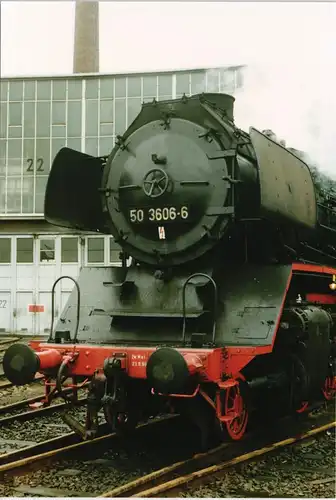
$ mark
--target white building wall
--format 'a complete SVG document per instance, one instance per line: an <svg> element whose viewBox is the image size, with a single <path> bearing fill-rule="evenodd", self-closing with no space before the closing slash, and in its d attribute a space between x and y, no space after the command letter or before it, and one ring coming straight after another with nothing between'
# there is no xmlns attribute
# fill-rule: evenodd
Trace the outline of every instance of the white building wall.
<svg viewBox="0 0 336 500"><path fill-rule="evenodd" d="M82 266L121 265L119 258L120 250L109 236L85 236L81 237L69 235L11 235L1 234L0 239L0 336L10 333L16 333L24 335L46 335L50 332L51 316L51 290L55 280L64 275L70 276L76 279ZM72 280L62 280L57 286L55 292L55 320L59 317L73 287Z"/></svg>

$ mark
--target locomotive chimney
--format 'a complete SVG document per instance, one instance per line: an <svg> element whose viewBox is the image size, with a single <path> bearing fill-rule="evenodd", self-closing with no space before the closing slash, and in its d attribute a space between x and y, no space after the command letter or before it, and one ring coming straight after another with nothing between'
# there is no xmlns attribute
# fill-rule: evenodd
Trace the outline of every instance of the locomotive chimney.
<svg viewBox="0 0 336 500"><path fill-rule="evenodd" d="M74 56L73 59L73 73L94 73L99 72L99 2L83 1L76 1L75 22Z"/></svg>

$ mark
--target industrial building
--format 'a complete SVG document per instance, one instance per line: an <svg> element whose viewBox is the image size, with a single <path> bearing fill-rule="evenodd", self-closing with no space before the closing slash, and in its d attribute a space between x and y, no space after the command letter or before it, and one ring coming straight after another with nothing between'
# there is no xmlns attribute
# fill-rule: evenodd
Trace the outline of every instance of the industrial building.
<svg viewBox="0 0 336 500"><path fill-rule="evenodd" d="M41 77L1 79L0 84L0 264L0 332L7 332L34 335L44 335L49 332L51 317L51 290L54 280L63 275L77 276L81 265L107 265L118 262L119 250L111 237L88 234L73 234L47 224L43 217L44 194L51 163L59 149L66 146L94 155L104 156L111 152L117 135L122 134L140 111L142 102L170 99L207 91L234 93L243 86L243 66L216 69L121 75L84 74L61 77ZM74 283L64 279L55 293L56 316L60 314Z"/></svg>

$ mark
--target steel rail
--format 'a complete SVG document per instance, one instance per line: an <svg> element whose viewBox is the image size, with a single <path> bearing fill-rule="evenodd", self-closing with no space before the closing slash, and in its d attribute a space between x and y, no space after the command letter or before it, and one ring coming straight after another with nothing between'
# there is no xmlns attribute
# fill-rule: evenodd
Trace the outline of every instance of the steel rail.
<svg viewBox="0 0 336 500"><path fill-rule="evenodd" d="M14 415L10 415L6 417L0 418L0 425L6 425L13 422L22 422L30 420L35 418L40 417L51 414L60 410L65 409L70 407L69 403L63 402L65 403L61 403L36 409L33 409L26 412L21 413ZM82 398L77 401L79 402L74 403L74 406L83 406L86 402L86 398Z"/></svg>
<svg viewBox="0 0 336 500"><path fill-rule="evenodd" d="M57 460L61 457L70 453L88 450L92 451L92 447L98 445L105 443L109 443L109 440L118 438L118 434L114 433L107 433L91 440L82 441L76 433L72 432L37 444L29 447L6 454L0 455L0 479L7 475L14 475L25 472L26 470L37 465L42 466L46 463L53 460ZM176 418L176 415L168 415L140 424L136 429L137 432L148 428L153 425L158 425L168 420ZM100 430L103 432L109 428L108 424L102 424ZM48 449L42 453L39 452L44 448Z"/></svg>
<svg viewBox="0 0 336 500"><path fill-rule="evenodd" d="M0 390L10 388L15 386L10 382L6 380L5 382L1 382L0 380ZM39 374L35 376L35 379L30 383L32 384L41 381L44 377L43 375ZM4 374L1 375L4 376ZM29 383L28 385L30 385Z"/></svg>
<svg viewBox="0 0 336 500"><path fill-rule="evenodd" d="M221 450L226 446L223 445L206 453L197 455L185 461L181 461L151 473L119 487L113 489L100 495L100 497L110 498L117 497L138 497L142 498L153 497L160 497L169 492L170 497L172 490L178 490L192 483L197 480L202 480L222 471L237 464L251 460L284 447L298 442L316 435L331 428L336 427L336 422L335 420L293 437L288 438L237 456L218 464L199 469L197 469L197 463L200 459L207 458ZM196 469L192 472L170 480L171 475L183 468L192 465ZM159 484L154 484L159 481Z"/></svg>
<svg viewBox="0 0 336 500"><path fill-rule="evenodd" d="M21 409L30 404L31 404L43 401L44 397L45 399L45 394L43 393L39 395L28 399L27 399L15 402L8 405L0 406L0 415L13 411Z"/></svg>

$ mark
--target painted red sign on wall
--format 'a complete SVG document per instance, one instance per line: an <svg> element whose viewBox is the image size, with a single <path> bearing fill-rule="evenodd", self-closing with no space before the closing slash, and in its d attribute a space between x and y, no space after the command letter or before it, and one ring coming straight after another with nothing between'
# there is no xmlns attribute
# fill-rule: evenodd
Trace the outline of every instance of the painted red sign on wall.
<svg viewBox="0 0 336 500"><path fill-rule="evenodd" d="M32 313L39 313L44 312L44 305L30 304L28 307L28 311Z"/></svg>

